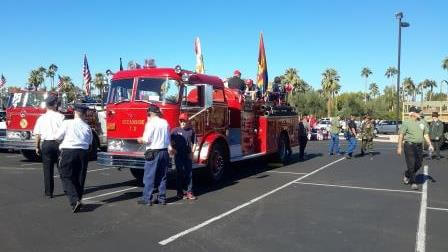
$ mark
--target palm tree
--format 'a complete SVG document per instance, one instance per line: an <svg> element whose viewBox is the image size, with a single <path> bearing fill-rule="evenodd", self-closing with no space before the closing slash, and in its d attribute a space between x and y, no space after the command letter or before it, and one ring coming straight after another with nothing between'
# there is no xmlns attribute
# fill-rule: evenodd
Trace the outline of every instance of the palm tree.
<svg viewBox="0 0 448 252"><path fill-rule="evenodd" d="M413 81L410 77L405 77L407 78L404 78L402 85L405 93L408 95L412 96L412 101L416 101L415 100L416 87Z"/></svg>
<svg viewBox="0 0 448 252"><path fill-rule="evenodd" d="M67 97L69 102L73 101L76 97L76 93L75 86L72 80L69 76L64 75L64 76L59 77L61 78L62 85L60 91L67 94Z"/></svg>
<svg viewBox="0 0 448 252"><path fill-rule="evenodd" d="M396 91L394 86L393 85L391 86L386 86L383 91L384 95L384 97L385 103L386 103L389 110L389 111L393 111L394 109L395 99L396 95Z"/></svg>
<svg viewBox="0 0 448 252"><path fill-rule="evenodd" d="M57 72L58 68L55 64L51 64L48 68L48 72L47 70L46 75L47 78L51 78L52 82L51 81L51 86L52 90L54 86L54 81L55 73Z"/></svg>
<svg viewBox="0 0 448 252"><path fill-rule="evenodd" d="M417 84L415 92L417 93L415 94L420 94L421 96L421 102L423 102L424 98L424 84L425 83L421 82Z"/></svg>
<svg viewBox="0 0 448 252"><path fill-rule="evenodd" d="M361 72L361 76L366 78L365 85L365 102L367 102L367 82L368 78L372 73L372 72L368 67L364 67Z"/></svg>
<svg viewBox="0 0 448 252"><path fill-rule="evenodd" d="M447 71L448 71L448 57L444 57L446 58L442 61L442 68Z"/></svg>
<svg viewBox="0 0 448 252"><path fill-rule="evenodd" d="M370 93L370 95L374 97L374 98L379 95L379 89L377 84L375 83L371 83L369 87Z"/></svg>
<svg viewBox="0 0 448 252"><path fill-rule="evenodd" d="M34 87L35 90L38 90L38 88L45 80L44 75L46 70L42 67L39 68L35 70L32 70L28 79L28 83L30 84L30 87Z"/></svg>
<svg viewBox="0 0 448 252"><path fill-rule="evenodd" d="M341 87L339 83L340 79L340 77L335 69L330 68L325 70L322 74L322 79L321 84L323 92L327 97L328 98L327 105L327 110L328 108L327 114L329 118L331 115L332 110L333 106L333 101L335 96L339 91Z"/></svg>
<svg viewBox="0 0 448 252"><path fill-rule="evenodd" d="M386 70L385 75L388 79L393 77L398 74L398 70L394 67L390 67Z"/></svg>
<svg viewBox="0 0 448 252"><path fill-rule="evenodd" d="M97 88L99 90L101 101L103 101L104 89L105 85L107 84L105 76L103 73L96 73L95 76L93 83L96 89Z"/></svg>
<svg viewBox="0 0 448 252"><path fill-rule="evenodd" d="M437 83L433 80L425 79L422 83L424 89L430 88L428 89L430 89L429 94L429 98L430 102L432 100L433 90L433 89L437 87Z"/></svg>

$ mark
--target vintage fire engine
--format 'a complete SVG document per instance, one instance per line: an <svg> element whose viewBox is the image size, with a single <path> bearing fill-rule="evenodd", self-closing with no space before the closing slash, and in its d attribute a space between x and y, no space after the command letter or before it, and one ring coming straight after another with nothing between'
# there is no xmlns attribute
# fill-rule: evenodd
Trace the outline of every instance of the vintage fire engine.
<svg viewBox="0 0 448 252"><path fill-rule="evenodd" d="M107 125L108 151L98 153L98 161L100 165L122 168L129 168L133 176L138 179L142 178L143 173L145 145L138 144L136 139L142 136L147 118L147 109L150 104L156 104L160 108L162 115L168 122L171 128L179 126L178 117L180 113L187 113L199 139L193 157L193 168L205 168L211 180L216 181L221 179L227 167L234 161L248 159L276 153L281 161L286 162L291 154L291 147L298 145L298 116L290 106L272 104L261 99L252 99L253 95L241 96L239 91L226 88L220 78L213 76L182 70L179 65L174 68L148 68L128 70L117 72L113 77L109 91L106 109Z"/></svg>
<svg viewBox="0 0 448 252"><path fill-rule="evenodd" d="M6 112L6 138L2 139L1 147L8 149L19 150L27 160L38 161L41 157L35 153L35 139L32 131L39 116L46 112L45 104L45 100L49 93L45 91L33 91L25 90L9 94L8 106ZM96 159L97 151L102 144L106 142L105 129L105 112L96 111L96 107L91 104L87 113L87 118L88 124L92 127L92 131L94 135L92 147L90 154L90 159ZM65 94L61 94L61 101L60 112L64 114L67 119L73 118L73 107L67 103L67 99ZM103 123L100 122L102 117Z"/></svg>

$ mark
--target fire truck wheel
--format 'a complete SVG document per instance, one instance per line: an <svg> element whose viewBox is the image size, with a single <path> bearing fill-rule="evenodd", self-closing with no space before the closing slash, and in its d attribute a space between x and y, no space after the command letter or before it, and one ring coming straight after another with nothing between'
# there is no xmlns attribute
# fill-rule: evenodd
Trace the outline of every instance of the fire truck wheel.
<svg viewBox="0 0 448 252"><path fill-rule="evenodd" d="M28 160L31 161L36 161L34 162L41 161L41 156L36 153L35 150L21 150L22 155Z"/></svg>
<svg viewBox="0 0 448 252"><path fill-rule="evenodd" d="M130 171L133 176L136 180L139 185L143 185L143 181L144 169L142 169L130 168Z"/></svg>
<svg viewBox="0 0 448 252"><path fill-rule="evenodd" d="M284 164L287 164L290 158L291 154L291 153L288 149L289 143L288 136L285 134L281 134L279 138L278 147L277 157L278 161L279 161Z"/></svg>
<svg viewBox="0 0 448 252"><path fill-rule="evenodd" d="M212 182L217 182L222 180L228 163L228 159L223 147L221 143L217 143L213 145L213 148L210 154L207 167L209 180Z"/></svg>

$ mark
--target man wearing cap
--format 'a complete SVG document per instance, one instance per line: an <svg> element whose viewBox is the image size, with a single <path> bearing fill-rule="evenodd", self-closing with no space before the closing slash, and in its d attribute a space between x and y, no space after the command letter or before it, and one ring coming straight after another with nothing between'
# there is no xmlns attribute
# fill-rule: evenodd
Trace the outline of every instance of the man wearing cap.
<svg viewBox="0 0 448 252"><path fill-rule="evenodd" d="M429 146L429 151L433 151L433 147L429 138L428 133L428 126L424 122L420 120L419 116L418 111L414 106L409 109L409 115L410 119L404 121L400 129L398 143L397 152L398 156L402 154L402 148L404 148L405 159L407 165L407 169L403 178L403 182L406 184L411 184L411 188L418 191L418 186L416 183L416 173L422 165L423 153L423 149L422 145L425 140Z"/></svg>
<svg viewBox="0 0 448 252"><path fill-rule="evenodd" d="M250 95L253 100L256 98L260 97L260 93L258 87L255 85L254 84L253 80L249 79L248 78L245 82L245 89L243 91L244 94L249 95Z"/></svg>
<svg viewBox="0 0 448 252"><path fill-rule="evenodd" d="M37 119L33 132L35 134L36 146L36 153L41 155L42 159L44 178L45 196L49 198L53 198L54 184L54 164L57 163L59 151L59 144L56 140L56 133L63 123L64 117L61 113L57 112L58 102L57 96L53 95L49 95L46 99L46 113L42 115Z"/></svg>
<svg viewBox="0 0 448 252"><path fill-rule="evenodd" d="M159 116L161 114L160 109L156 105L150 104L148 111L148 117L142 137L137 139L138 143L142 144L146 144L144 174L143 179L144 187L142 195L142 199L137 202L138 204L151 206L154 203L158 203L162 205L166 205L166 190L167 172L169 161L169 156L168 151L171 151L169 126L167 121ZM153 193L154 185L158 185L158 197L153 199Z"/></svg>
<svg viewBox="0 0 448 252"><path fill-rule="evenodd" d="M234 72L234 76L228 79L228 87L232 89L236 89L242 91L240 92L244 92L245 88L245 84L243 80L241 78L241 73L239 70L235 70Z"/></svg>
<svg viewBox="0 0 448 252"><path fill-rule="evenodd" d="M74 119L70 120L65 120L56 135L56 139L63 140L59 146L61 152L60 156L59 167L60 176L64 190L74 213L78 212L82 206L81 203L84 191L84 186L88 164L88 151L91 146L93 138L91 128L85 121L86 112L88 108L83 105L75 105Z"/></svg>
<svg viewBox="0 0 448 252"><path fill-rule="evenodd" d="M432 118L433 120L430 125L429 130L429 136L436 153L436 159L439 160L440 158L440 146L443 139L444 128L444 124L440 121L438 117L439 117L438 112L433 112L432 114ZM429 158L432 158L432 154L431 152Z"/></svg>
<svg viewBox="0 0 448 252"><path fill-rule="evenodd" d="M197 198L193 195L192 187L192 163L193 153L195 148L196 142L196 137L194 129L191 126L189 122L188 114L182 113L179 117L179 121L180 127L174 128L171 132L171 141L173 149L175 154L176 175L177 195L178 199L186 199L193 200Z"/></svg>

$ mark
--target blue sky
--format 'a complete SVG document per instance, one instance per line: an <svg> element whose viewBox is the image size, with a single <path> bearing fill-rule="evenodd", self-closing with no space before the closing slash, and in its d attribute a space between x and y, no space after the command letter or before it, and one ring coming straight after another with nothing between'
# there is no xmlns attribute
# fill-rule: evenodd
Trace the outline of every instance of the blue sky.
<svg viewBox="0 0 448 252"><path fill-rule="evenodd" d="M374 72L368 81L378 83L381 88L395 82L384 77L385 68L397 65L397 22L394 15L398 10L404 12L404 20L410 22L411 26L403 30L402 53L402 78L409 76L417 83L428 77L439 82L448 78L448 73L441 68L441 60L448 56L448 20L446 16L448 1L388 0L362 1L335 0L295 1L238 1L234 0L218 1L153 1L88 1L84 0L72 1L26 1L2 0L0 4L1 13L0 58L0 72L6 76L9 85L24 85L31 70L40 66L48 67L52 62L59 66L58 74L68 75L79 85L82 81L83 54L87 53L92 74L110 69L115 70L119 67L119 57L123 58L124 66L130 60L136 60L142 64L145 58L154 57L158 66L174 66L178 64L187 69L194 69L195 60L193 46L195 36L200 36L207 73L224 77L230 76L234 69L239 69L245 78L255 78L257 65L259 32L263 31L268 63L269 78L282 74L286 68L293 67L297 68L301 77L316 88L320 87L321 73L330 66L340 72L342 91L355 91L364 89L364 80L360 75L361 69L366 65Z"/></svg>

